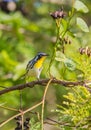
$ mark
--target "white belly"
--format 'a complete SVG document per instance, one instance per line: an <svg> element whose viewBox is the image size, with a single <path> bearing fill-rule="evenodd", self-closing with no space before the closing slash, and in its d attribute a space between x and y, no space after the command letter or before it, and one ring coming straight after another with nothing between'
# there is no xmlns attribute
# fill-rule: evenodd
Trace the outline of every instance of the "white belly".
<svg viewBox="0 0 91 130"><path fill-rule="evenodd" d="M40 69L33 68L29 70L27 76L27 77L31 78L29 77L35 77L39 79L42 68Z"/></svg>

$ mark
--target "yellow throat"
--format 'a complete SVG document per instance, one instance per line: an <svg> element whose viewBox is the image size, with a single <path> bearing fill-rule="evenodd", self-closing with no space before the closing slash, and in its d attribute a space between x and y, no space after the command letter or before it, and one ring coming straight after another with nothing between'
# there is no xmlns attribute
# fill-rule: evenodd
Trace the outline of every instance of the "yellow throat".
<svg viewBox="0 0 91 130"><path fill-rule="evenodd" d="M44 56L38 60L35 64L34 67L39 68L41 68L44 61L46 57L47 56Z"/></svg>

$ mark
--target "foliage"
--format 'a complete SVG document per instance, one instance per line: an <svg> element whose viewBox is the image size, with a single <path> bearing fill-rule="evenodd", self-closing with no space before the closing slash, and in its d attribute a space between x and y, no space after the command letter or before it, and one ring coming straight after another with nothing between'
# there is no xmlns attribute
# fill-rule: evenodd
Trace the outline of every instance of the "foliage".
<svg viewBox="0 0 91 130"><path fill-rule="evenodd" d="M62 123L64 123L63 129L64 127L66 130L66 125L64 124L66 124L71 128L73 127L79 129L81 128L86 129L90 129L90 124L89 124L91 112L91 95L90 93L85 87L81 86L76 86L76 87L71 89L73 90L66 95L64 95L64 96L66 100L64 101L63 102L63 106L58 105L58 108L60 108L55 111L58 113L59 117L59 121Z"/></svg>
<svg viewBox="0 0 91 130"><path fill-rule="evenodd" d="M79 28L85 32L89 32L89 29L87 25L84 21L84 20L78 17L77 20L77 24Z"/></svg>
<svg viewBox="0 0 91 130"><path fill-rule="evenodd" d="M40 130L41 129L41 125L40 122L36 122L33 118L30 120L31 127L30 130Z"/></svg>
<svg viewBox="0 0 91 130"><path fill-rule="evenodd" d="M80 11L84 13L87 13L89 10L85 4L79 0L76 0L75 5L74 3L74 8L78 10L76 11Z"/></svg>
<svg viewBox="0 0 91 130"><path fill-rule="evenodd" d="M21 11L17 11L7 14L0 10L0 86L0 90L2 90L4 85L6 87L12 86L18 84L25 83L25 80L21 80L21 76L25 73L26 63L38 52L48 52L50 56L46 61L44 65L43 64L44 68L42 72L41 77L45 78L49 76L49 78L53 76L56 78L63 80L75 82L74 81L80 82L78 81L87 81L91 80L91 50L90 46L91 39L90 28L87 24L90 20L88 16L89 12L91 13L89 5L91 4L91 1L86 1L82 2L81 0L76 0L75 3L69 5L64 3L64 9L55 10L58 8L58 5L51 3L46 3L39 1L26 1L26 9L28 12L27 16L22 15ZM61 128L69 130L74 127L78 129L86 129L90 127L89 119L91 108L91 96L89 91L83 86L77 86L73 88L66 91L67 95L64 95L66 89L60 85L56 85L55 89L56 91L55 93L54 88L50 88L50 93L46 105L43 117L46 118L49 114L47 108L49 103L54 103L54 108L60 101L61 96L61 105L57 105L59 109L55 110L58 114L59 119L57 125ZM8 112L9 107L5 108L3 104L11 107L11 103L14 108L19 109L21 104L20 97L21 99L20 91L15 91L17 92L8 93L0 97L0 103L4 110L0 112L3 116L2 117L2 123L6 116L12 115L11 111ZM22 107L25 109L35 105L35 103L39 102L43 96L44 92L44 88L39 86L30 90L30 88L26 89L22 93ZM42 125L40 121L36 123L35 118L31 118L30 123L31 125L30 130L40 130ZM41 106L35 110L41 113ZM50 18L49 13L51 9ZM50 101L50 97L53 99ZM48 74L46 73L48 69ZM44 121L42 118L42 122Z"/></svg>
<svg viewBox="0 0 91 130"><path fill-rule="evenodd" d="M60 65L62 70L64 69L64 73L60 73L63 77L64 75L66 76L62 78L68 80L69 80L91 80L90 74L91 72L91 57L89 57L88 50L87 48L87 52L85 48L84 53L84 55L78 48L78 51L76 51L68 56L68 54L66 51L66 47L65 43L67 44L70 42L66 41L70 38L71 38L71 43L73 39L72 38L75 36L73 32L72 34L74 35L70 35L71 33L70 28L69 30L70 22L74 16L74 9L71 10L69 14L69 19L63 20L56 19L57 27L58 28L56 44L54 48L53 58L51 62L55 60L58 61ZM63 105L61 106L59 105L58 107L62 109L56 110L57 111L59 115L59 119L58 126L60 126L60 128L67 129L73 128L84 129L88 129L90 128L89 121L91 107L90 100L91 96L89 91L83 86L77 86L77 87L73 89L73 91L64 96L68 101L63 101ZM77 22L76 25L79 26L80 29L85 32L89 32L88 26L87 25L83 19L79 17L76 17ZM87 10L87 8L84 4L77 0L74 6L77 10L78 11L82 11L83 13L89 12L87 11L83 11L84 10L86 9ZM68 79L68 77L71 75L67 73L74 73L75 71L75 75L74 79L72 74L72 79ZM80 3L81 5L81 10L80 9L77 5ZM71 51L71 47L67 48ZM67 36L69 38L66 40L65 40ZM74 50L76 49L75 47ZM65 71L68 70L67 72ZM54 58L55 56L55 59Z"/></svg>

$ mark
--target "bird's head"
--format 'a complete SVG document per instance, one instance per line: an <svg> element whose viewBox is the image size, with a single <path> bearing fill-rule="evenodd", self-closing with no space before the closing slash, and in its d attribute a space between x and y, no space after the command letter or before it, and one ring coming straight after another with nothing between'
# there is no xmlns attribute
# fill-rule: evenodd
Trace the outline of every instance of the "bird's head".
<svg viewBox="0 0 91 130"><path fill-rule="evenodd" d="M40 68L41 68L42 65L45 59L48 55L48 54L40 52L35 56L36 64L35 62L35 67Z"/></svg>

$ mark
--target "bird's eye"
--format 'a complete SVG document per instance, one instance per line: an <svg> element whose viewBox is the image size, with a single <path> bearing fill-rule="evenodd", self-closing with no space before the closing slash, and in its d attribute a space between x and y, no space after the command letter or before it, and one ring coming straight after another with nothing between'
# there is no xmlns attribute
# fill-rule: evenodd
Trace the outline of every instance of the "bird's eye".
<svg viewBox="0 0 91 130"><path fill-rule="evenodd" d="M41 55L37 56L39 57L39 59L43 56Z"/></svg>

